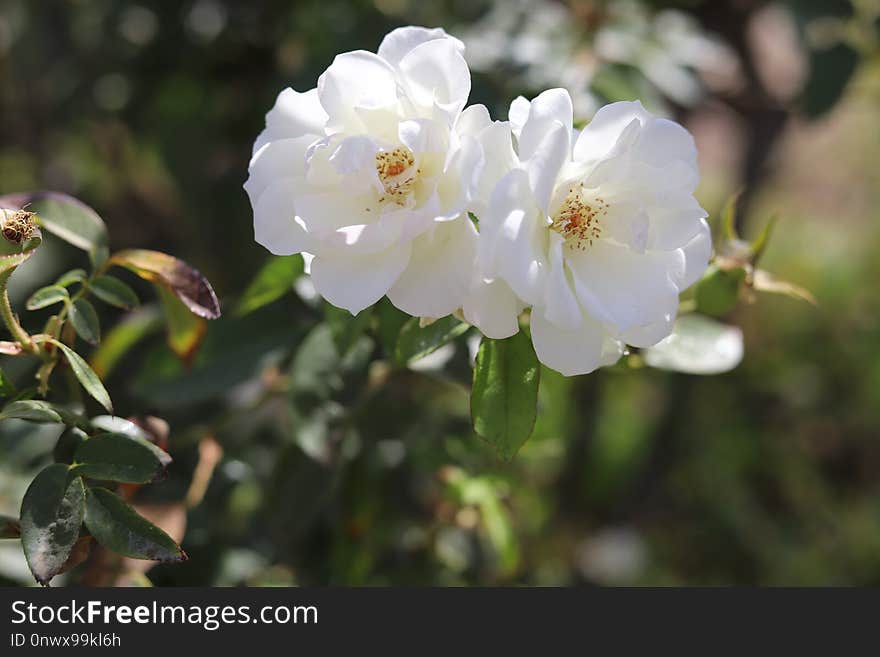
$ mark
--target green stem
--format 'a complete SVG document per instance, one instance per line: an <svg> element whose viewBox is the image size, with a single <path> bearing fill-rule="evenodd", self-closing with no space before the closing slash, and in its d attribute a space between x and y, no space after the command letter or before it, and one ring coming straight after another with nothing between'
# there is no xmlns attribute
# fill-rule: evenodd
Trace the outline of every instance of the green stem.
<svg viewBox="0 0 880 657"><path fill-rule="evenodd" d="M11 306L7 290L7 286L9 275L0 276L0 317L15 340L20 343L24 351L30 353L36 353L36 348L30 336L27 332L20 324Z"/></svg>

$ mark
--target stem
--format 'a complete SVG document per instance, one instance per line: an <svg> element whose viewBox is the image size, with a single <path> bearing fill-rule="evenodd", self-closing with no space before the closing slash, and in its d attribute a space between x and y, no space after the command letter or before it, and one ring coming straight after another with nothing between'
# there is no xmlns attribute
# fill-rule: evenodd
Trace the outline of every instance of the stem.
<svg viewBox="0 0 880 657"><path fill-rule="evenodd" d="M15 340L20 343L24 351L30 353L36 353L36 348L30 336L27 332L20 324L11 306L7 289L8 275L0 277L0 317Z"/></svg>

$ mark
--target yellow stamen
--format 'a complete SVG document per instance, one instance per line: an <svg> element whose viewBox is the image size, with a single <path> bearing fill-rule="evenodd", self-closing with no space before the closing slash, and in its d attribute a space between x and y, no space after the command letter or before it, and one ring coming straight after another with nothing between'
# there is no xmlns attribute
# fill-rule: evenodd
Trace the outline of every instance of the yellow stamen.
<svg viewBox="0 0 880 657"><path fill-rule="evenodd" d="M554 217L550 228L562 235L570 246L585 251L603 233L600 218L608 214L609 205L600 197L593 197L588 204L584 198L582 187L571 187L560 209Z"/></svg>

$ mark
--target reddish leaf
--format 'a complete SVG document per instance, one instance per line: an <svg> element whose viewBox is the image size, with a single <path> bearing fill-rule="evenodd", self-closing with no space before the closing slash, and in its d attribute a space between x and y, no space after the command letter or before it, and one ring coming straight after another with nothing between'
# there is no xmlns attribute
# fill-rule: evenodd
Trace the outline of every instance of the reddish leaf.
<svg viewBox="0 0 880 657"><path fill-rule="evenodd" d="M221 313L218 300L214 291L207 279L198 271L183 261L167 254L155 251L136 249L119 252L111 258L110 263L129 269L144 279L168 289L174 293L194 315L207 319L217 319Z"/></svg>

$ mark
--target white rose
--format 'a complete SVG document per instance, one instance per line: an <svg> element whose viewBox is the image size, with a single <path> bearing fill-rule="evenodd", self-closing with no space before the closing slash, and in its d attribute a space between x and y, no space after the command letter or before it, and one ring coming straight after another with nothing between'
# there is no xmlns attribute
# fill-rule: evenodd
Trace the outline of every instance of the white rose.
<svg viewBox="0 0 880 657"><path fill-rule="evenodd" d="M245 186L254 209L255 239L274 254L312 253L311 276L316 290L331 303L356 313L387 295L398 308L417 317L443 317L461 308L472 282L478 233L466 213L477 200L485 167L482 141L491 141L504 124L494 124L481 105L463 111L470 89L470 73L462 55L463 44L440 29L408 27L392 31L383 40L376 54L360 50L339 55L320 78L316 89L301 93L286 88L267 117L265 130L257 139Z"/></svg>
<svg viewBox="0 0 880 657"><path fill-rule="evenodd" d="M641 347L654 345L669 334L678 309L679 293L696 281L705 269L711 253L711 239L705 213L693 196L698 180L695 143L689 133L677 123L652 116L637 102L614 103L601 109L579 135L572 128L572 103L567 91L557 89L546 91L530 102L520 97L511 105L510 120L517 139L520 165L505 176L494 190L487 213L480 219L479 258L483 279L510 288L523 305L531 306L531 334L539 359L546 365L566 375L584 374L617 361L625 344ZM490 324L514 326L517 307L500 308L496 297L496 308L480 307Z"/></svg>

